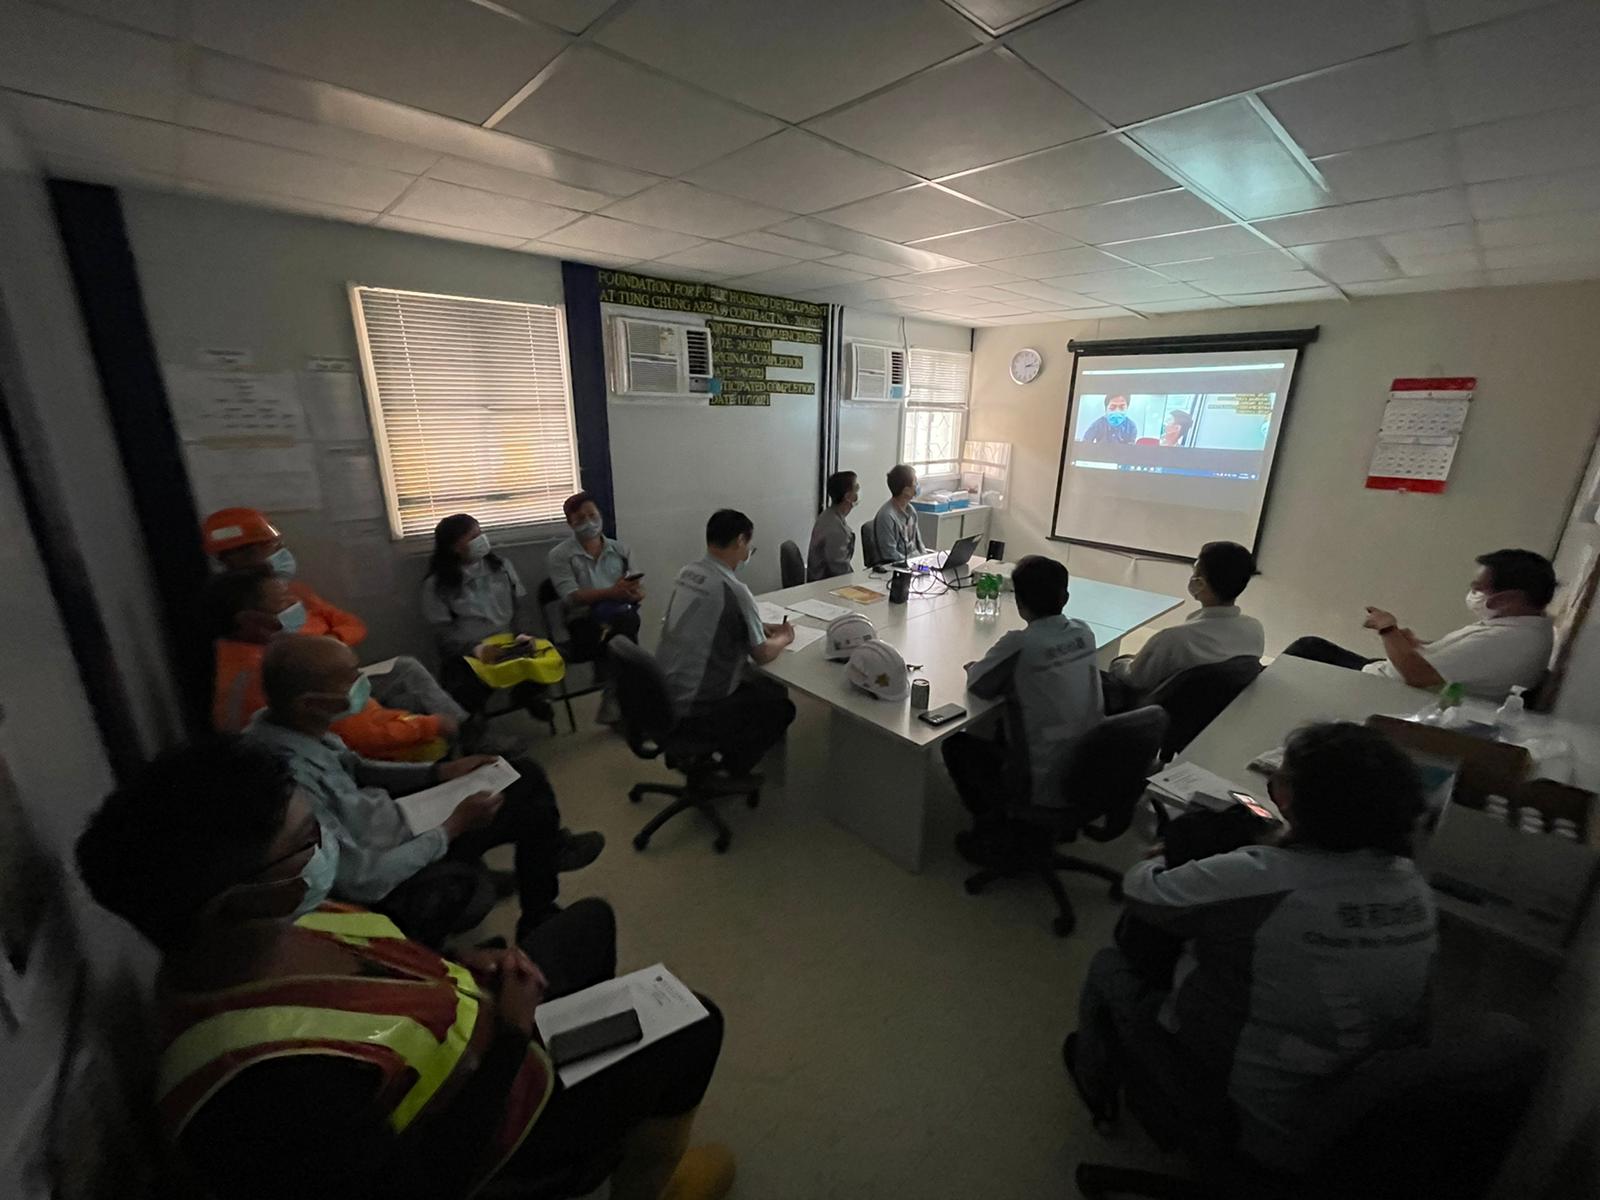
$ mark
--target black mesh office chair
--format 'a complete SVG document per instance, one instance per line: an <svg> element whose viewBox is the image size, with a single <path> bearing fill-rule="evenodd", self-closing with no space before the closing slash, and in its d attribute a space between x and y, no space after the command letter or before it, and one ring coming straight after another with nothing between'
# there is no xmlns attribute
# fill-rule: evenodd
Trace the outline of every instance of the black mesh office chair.
<svg viewBox="0 0 1600 1200"><path fill-rule="evenodd" d="M1067 936L1075 926L1075 914L1057 873L1065 870L1090 875L1109 881L1112 900L1121 897L1121 873L1101 864L1058 853L1057 843L1075 840L1079 832L1100 843L1116 839L1129 828L1169 722L1166 713L1159 707L1147 706L1108 718L1084 735L1074 753L1062 790L1067 802L1063 806L1018 805L1008 809L1008 817L1017 825L1019 836L1009 859L971 875L965 882L966 892L976 895L995 880L1033 874L1045 881L1059 908L1051 927L1058 936Z"/></svg>
<svg viewBox="0 0 1600 1200"><path fill-rule="evenodd" d="M860 540L862 547L864 565L869 568L880 565L884 560L880 553L872 520L868 521L859 528Z"/></svg>
<svg viewBox="0 0 1600 1200"><path fill-rule="evenodd" d="M1136 1196L1176 1200L1212 1200L1224 1196L1252 1200L1412 1200L1422 1196L1472 1200L1485 1194L1515 1135L1538 1080L1542 1058L1536 1041L1524 1023L1502 1014L1484 1012L1454 1031L1436 1034L1427 1045L1380 1052L1327 1083L1294 1122L1315 1141L1310 1168L1293 1176L1269 1169L1238 1151L1238 1116L1233 1105L1173 1056L1175 1042L1154 1020L1117 1053L1128 1108L1160 1147L1183 1152L1194 1164L1199 1178L1189 1179L1126 1167L1081 1163L1076 1170L1077 1189L1086 1198Z"/></svg>
<svg viewBox="0 0 1600 1200"><path fill-rule="evenodd" d="M779 553L781 587L786 588L799 586L807 582L805 561L797 544L791 540L785 540L780 544Z"/></svg>
<svg viewBox="0 0 1600 1200"><path fill-rule="evenodd" d="M576 732L576 722L571 700L602 691L606 685L601 670L603 663L575 657L576 652L565 632L564 608L552 581L547 578L542 580L537 590L537 599L543 624L543 634L556 648L570 669L555 686L557 698L563 701L571 732ZM581 662L588 662L590 678L586 684L575 688L571 686L570 668Z"/></svg>
<svg viewBox="0 0 1600 1200"><path fill-rule="evenodd" d="M1180 672L1160 685L1144 698L1144 704L1160 706L1168 714L1169 724L1160 749L1162 760L1169 761L1180 752L1249 686L1264 668L1256 656L1237 656L1223 661L1190 668Z"/></svg>
<svg viewBox="0 0 1600 1200"><path fill-rule="evenodd" d="M715 808L716 801L729 796L743 796L752 810L760 804L760 775L730 779L717 773L713 745L677 734L678 721L662 673L654 657L631 641L616 638L608 645L625 738L631 750L641 759L662 758L669 768L686 776L684 785L642 782L631 787L628 799L636 804L646 795L672 796L673 802L654 816L632 840L636 850L644 850L657 829L681 812L699 811L716 831L715 851L726 852L732 833Z"/></svg>

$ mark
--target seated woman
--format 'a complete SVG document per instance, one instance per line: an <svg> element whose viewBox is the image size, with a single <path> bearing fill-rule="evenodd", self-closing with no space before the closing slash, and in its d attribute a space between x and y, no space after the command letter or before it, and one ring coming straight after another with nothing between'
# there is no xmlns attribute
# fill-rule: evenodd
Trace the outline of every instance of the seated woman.
<svg viewBox="0 0 1600 1200"><path fill-rule="evenodd" d="M1430 976L1437 946L1436 917L1429 887L1411 860L1412 830L1424 810L1422 784L1409 757L1380 733L1348 722L1305 726L1290 737L1269 791L1290 827L1275 845L1255 845L1170 867L1158 855L1130 868L1122 883L1129 914L1186 939L1171 981L1148 979L1121 949L1104 949L1092 960L1080 999L1078 1028L1063 1047L1068 1069L1089 1109L1101 1121L1114 1116L1122 1070L1129 1061L1180 1090L1204 1090L1193 1102L1208 1105L1225 1095L1239 1116L1239 1149L1265 1165L1290 1173L1305 1169L1317 1137L1319 1085L1375 1053L1418 1043L1424 1032Z"/></svg>
<svg viewBox="0 0 1600 1200"><path fill-rule="evenodd" d="M163 1045L156 1105L169 1136L217 1200L461 1200L493 1176L537 1197L536 1180L621 1156L610 1178L613 1200L716 1200L732 1186L732 1156L716 1147L685 1152L695 1112L714 1072L722 1037L722 1015L707 1001L709 1016L569 1088L559 1082L537 1034L533 1012L542 1001L610 978L615 960L614 916L603 900L583 899L543 924L516 949L466 951L449 959L404 938L387 919L358 908L322 904L330 882L327 838L287 769L271 752L232 736L167 752L104 803L77 844L78 868L95 900L132 923L163 955L158 983Z"/></svg>
<svg viewBox="0 0 1600 1200"><path fill-rule="evenodd" d="M434 629L441 659L440 677L446 688L471 711L479 712L492 689L476 677L463 659L473 656L488 664L497 661L506 650L484 642L493 635L510 633L525 641L530 624L527 592L511 562L492 551L489 538L470 514L448 515L435 526L433 551L421 591L421 612ZM521 683L511 690L515 701L538 720L550 721L551 710L537 684Z"/></svg>
<svg viewBox="0 0 1600 1200"><path fill-rule="evenodd" d="M269 640L282 633L297 634L305 627L307 609L282 577L265 565L224 572L209 579L203 603L204 620L215 645L216 675L212 719L218 732L240 732L254 714L267 705L262 685L262 665ZM416 713L387 707L369 698L361 711L336 721L330 729L362 757L385 760L430 761L440 757L459 728L450 716Z"/></svg>

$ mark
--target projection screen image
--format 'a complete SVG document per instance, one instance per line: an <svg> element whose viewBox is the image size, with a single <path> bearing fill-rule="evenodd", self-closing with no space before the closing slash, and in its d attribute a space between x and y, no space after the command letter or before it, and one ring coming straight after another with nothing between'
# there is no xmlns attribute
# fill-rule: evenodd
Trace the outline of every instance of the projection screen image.
<svg viewBox="0 0 1600 1200"><path fill-rule="evenodd" d="M1053 532L1057 537L1129 551L1189 558L1208 540L1230 540L1254 548L1298 351L1291 349L1173 352L1132 355L1076 355Z"/></svg>

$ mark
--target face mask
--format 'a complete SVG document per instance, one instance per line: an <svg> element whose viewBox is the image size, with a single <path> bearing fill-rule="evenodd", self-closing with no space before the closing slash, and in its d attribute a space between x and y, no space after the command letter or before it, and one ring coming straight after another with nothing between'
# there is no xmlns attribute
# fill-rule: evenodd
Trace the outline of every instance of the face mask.
<svg viewBox="0 0 1600 1200"><path fill-rule="evenodd" d="M1202 580L1196 577L1191 577L1188 582L1187 589L1191 597L1198 599L1201 591L1204 585Z"/></svg>
<svg viewBox="0 0 1600 1200"><path fill-rule="evenodd" d="M358 677L349 690L347 707L339 716L352 716L361 712L370 698L372 686L370 677L363 674Z"/></svg>
<svg viewBox="0 0 1600 1200"><path fill-rule="evenodd" d="M297 564L295 557L287 547L282 547L267 558L267 564L276 576L283 579L293 578L296 574Z"/></svg>
<svg viewBox="0 0 1600 1200"><path fill-rule="evenodd" d="M920 497L922 490L919 482L919 484L913 486L913 497Z"/></svg>
<svg viewBox="0 0 1600 1200"><path fill-rule="evenodd" d="M335 879L338 861L338 843L325 827L322 831L320 843L300 873L300 877L305 883L305 893L292 914L291 919L297 919L315 910L330 894Z"/></svg>
<svg viewBox="0 0 1600 1200"><path fill-rule="evenodd" d="M582 522L574 527L574 535L581 541L587 541L600 535L603 527L602 520L594 519Z"/></svg>
<svg viewBox="0 0 1600 1200"><path fill-rule="evenodd" d="M297 600L288 607L277 614L276 618L283 632L296 633L305 625L307 618L307 610L301 601Z"/></svg>
<svg viewBox="0 0 1600 1200"><path fill-rule="evenodd" d="M466 554L469 561L475 562L483 560L489 552L491 547L490 540L486 534L481 533L467 543Z"/></svg>
<svg viewBox="0 0 1600 1200"><path fill-rule="evenodd" d="M1123 411L1112 411L1107 414L1108 423L1117 427L1121 427L1129 423L1130 419Z"/></svg>
<svg viewBox="0 0 1600 1200"><path fill-rule="evenodd" d="M1475 617L1481 620L1492 615L1489 605L1489 594L1469 588L1465 598L1465 604L1469 612Z"/></svg>

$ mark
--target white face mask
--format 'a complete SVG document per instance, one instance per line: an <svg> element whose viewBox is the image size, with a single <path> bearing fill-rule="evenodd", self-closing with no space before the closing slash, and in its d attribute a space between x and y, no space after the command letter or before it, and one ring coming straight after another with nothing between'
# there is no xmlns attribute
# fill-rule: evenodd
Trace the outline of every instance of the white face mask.
<svg viewBox="0 0 1600 1200"><path fill-rule="evenodd" d="M1492 615L1489 605L1489 594L1470 587L1465 598L1465 606L1473 616L1481 620Z"/></svg>
<svg viewBox="0 0 1600 1200"><path fill-rule="evenodd" d="M587 541L600 535L603 527L602 521L598 518L581 522L573 527L575 536L581 541Z"/></svg>
<svg viewBox="0 0 1600 1200"><path fill-rule="evenodd" d="M277 613L277 619L283 631L289 633L294 633L300 631L306 623L308 615L303 602L297 599L289 607Z"/></svg>
<svg viewBox="0 0 1600 1200"><path fill-rule="evenodd" d="M467 543L466 550L467 559L471 562L478 562L484 560L491 548L491 544L487 534L481 533Z"/></svg>
<svg viewBox="0 0 1600 1200"><path fill-rule="evenodd" d="M296 919L313 911L330 895L335 879L339 855L337 841L325 826L321 831L321 841L299 874L306 886L306 890L290 919Z"/></svg>

